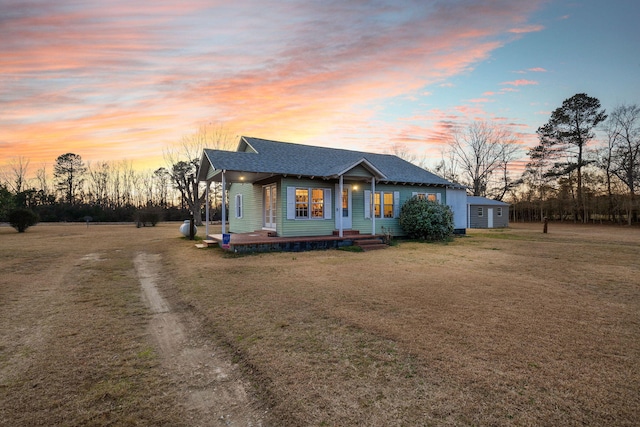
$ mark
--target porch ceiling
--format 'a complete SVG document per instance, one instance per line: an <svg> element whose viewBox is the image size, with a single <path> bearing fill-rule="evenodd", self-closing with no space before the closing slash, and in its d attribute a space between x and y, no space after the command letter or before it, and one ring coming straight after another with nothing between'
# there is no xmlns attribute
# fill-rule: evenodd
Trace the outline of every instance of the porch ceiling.
<svg viewBox="0 0 640 427"><path fill-rule="evenodd" d="M267 173L226 170L225 173L225 181L228 183L243 183L241 182L253 183L276 175L272 173ZM218 170L210 179L210 181L217 182L222 182L222 171Z"/></svg>
<svg viewBox="0 0 640 427"><path fill-rule="evenodd" d="M335 180L339 179L339 175L326 177L322 176L301 175L283 174L260 172L253 172L243 171L227 170L225 173L225 183L253 183L267 179L276 176L292 177L303 178L317 178L327 180ZM345 182L370 182L371 178L370 177L344 176ZM217 170L209 179L208 181L217 182L222 182L222 170Z"/></svg>

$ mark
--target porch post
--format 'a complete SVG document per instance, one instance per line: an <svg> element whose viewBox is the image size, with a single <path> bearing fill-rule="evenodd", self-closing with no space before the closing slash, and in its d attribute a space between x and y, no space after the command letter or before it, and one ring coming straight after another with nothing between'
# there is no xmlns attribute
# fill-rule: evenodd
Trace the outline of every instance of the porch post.
<svg viewBox="0 0 640 427"><path fill-rule="evenodd" d="M339 200L338 206L339 224L339 237L343 237L343 208L342 203L343 203L342 199L343 195L343 175L340 175L339 186L339 196L338 200Z"/></svg>
<svg viewBox="0 0 640 427"><path fill-rule="evenodd" d="M222 205L221 209L222 209L221 215L222 227L222 234L226 234L226 207L225 209L226 203L226 172L224 169L222 172L222 183L221 181L222 189Z"/></svg>
<svg viewBox="0 0 640 427"><path fill-rule="evenodd" d="M206 195L206 200L205 215L206 219L205 230L205 238L208 238L209 233L210 211L209 205L210 205L209 195L209 191L210 181L205 181L206 185L205 193Z"/></svg>
<svg viewBox="0 0 640 427"><path fill-rule="evenodd" d="M371 208L372 228L372 235L376 235L375 214L375 177L372 177L371 186L371 205L370 210Z"/></svg>

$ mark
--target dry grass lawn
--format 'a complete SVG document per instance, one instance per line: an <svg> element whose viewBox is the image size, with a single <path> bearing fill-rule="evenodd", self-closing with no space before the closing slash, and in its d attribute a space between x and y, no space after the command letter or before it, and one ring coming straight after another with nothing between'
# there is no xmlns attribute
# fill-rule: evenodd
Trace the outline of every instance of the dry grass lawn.
<svg viewBox="0 0 640 427"><path fill-rule="evenodd" d="M178 224L161 224L155 228L109 225L37 225L22 235L7 227L0 227L0 425L192 425L174 379L163 369L147 330L150 315L142 300L132 260L140 252L159 254L164 279L158 287L175 310L192 313L200 322L198 335L223 349L240 366L266 413L263 425L375 425L638 425L640 418L640 229L624 227L549 224L549 234L542 234L542 225L514 224L510 229L476 231L443 245L402 242L386 250L362 253L339 251L264 254L236 257L215 249L198 249L178 235ZM200 420L200 425L224 425L222 420Z"/></svg>

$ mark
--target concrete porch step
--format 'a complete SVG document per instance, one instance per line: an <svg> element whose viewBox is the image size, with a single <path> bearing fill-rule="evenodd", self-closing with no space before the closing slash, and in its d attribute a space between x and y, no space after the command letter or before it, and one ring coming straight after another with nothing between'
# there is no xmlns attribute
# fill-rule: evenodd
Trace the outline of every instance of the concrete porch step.
<svg viewBox="0 0 640 427"><path fill-rule="evenodd" d="M213 246L217 246L218 244L218 242L214 240L209 240L205 239L207 240L203 240L199 243L198 243L194 245L198 248L207 248Z"/></svg>

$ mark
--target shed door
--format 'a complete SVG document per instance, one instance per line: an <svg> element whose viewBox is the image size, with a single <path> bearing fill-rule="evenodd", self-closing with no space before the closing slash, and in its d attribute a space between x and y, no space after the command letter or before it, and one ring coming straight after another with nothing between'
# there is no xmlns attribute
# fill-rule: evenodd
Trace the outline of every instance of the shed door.
<svg viewBox="0 0 640 427"><path fill-rule="evenodd" d="M488 228L494 228L494 219L493 215L494 209L492 208L487 208L487 216Z"/></svg>

